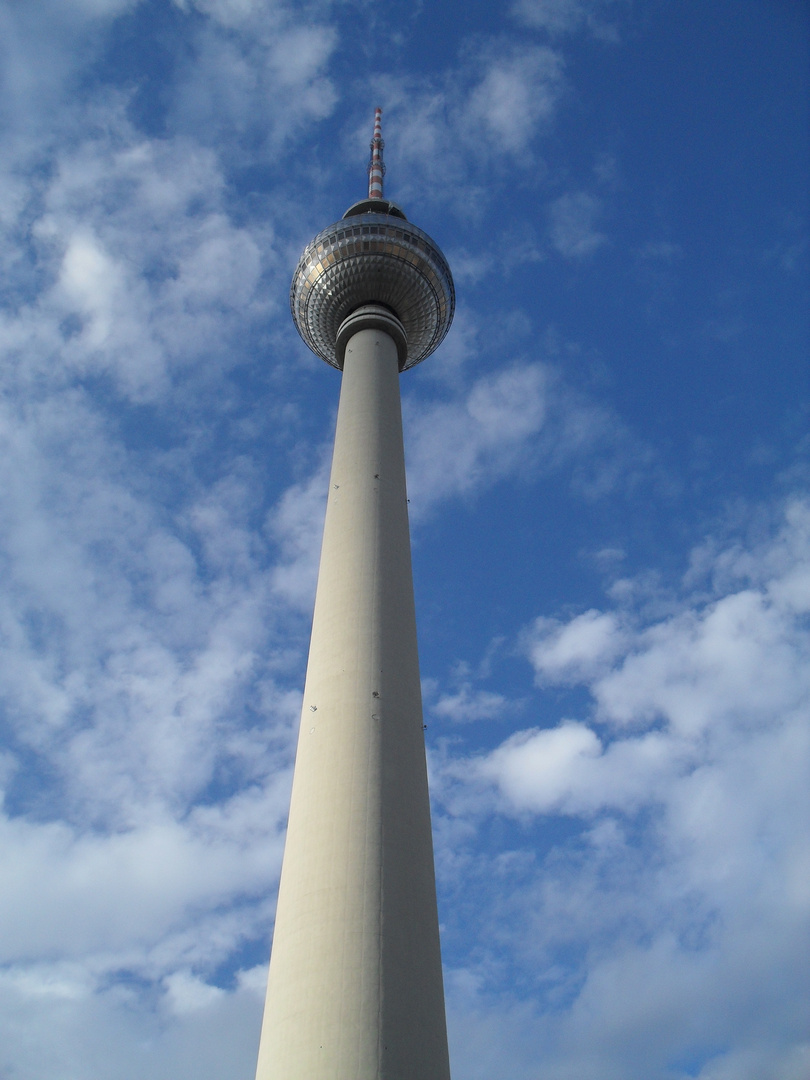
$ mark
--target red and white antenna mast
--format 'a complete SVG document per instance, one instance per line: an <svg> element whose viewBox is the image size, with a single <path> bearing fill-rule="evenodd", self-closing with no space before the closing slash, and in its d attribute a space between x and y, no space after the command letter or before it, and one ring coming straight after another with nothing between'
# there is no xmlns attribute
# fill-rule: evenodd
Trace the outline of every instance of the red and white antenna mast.
<svg viewBox="0 0 810 1080"><path fill-rule="evenodd" d="M375 110L374 133L370 144L371 156L368 168L369 180L368 199L383 199L383 177L385 173L385 165L383 159L383 153L384 143L381 132L381 119L382 109L378 106Z"/></svg>

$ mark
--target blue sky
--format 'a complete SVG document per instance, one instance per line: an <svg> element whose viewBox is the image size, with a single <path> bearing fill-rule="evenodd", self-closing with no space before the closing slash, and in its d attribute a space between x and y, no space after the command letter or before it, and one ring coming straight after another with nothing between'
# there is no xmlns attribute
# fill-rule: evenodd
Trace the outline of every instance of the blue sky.
<svg viewBox="0 0 810 1080"><path fill-rule="evenodd" d="M303 244L363 195L374 105L384 107L388 194L443 247L457 279L457 320L438 353L402 378L417 600L454 1080L804 1080L810 1073L808 1014L810 611L810 380L808 376L808 8L799 0L521 0L501 4L231 0L8 0L0 6L0 263L3 285L0 313L0 737L0 1076L16 1080L250 1080L255 1060L340 377L298 339L288 312L289 280Z"/></svg>

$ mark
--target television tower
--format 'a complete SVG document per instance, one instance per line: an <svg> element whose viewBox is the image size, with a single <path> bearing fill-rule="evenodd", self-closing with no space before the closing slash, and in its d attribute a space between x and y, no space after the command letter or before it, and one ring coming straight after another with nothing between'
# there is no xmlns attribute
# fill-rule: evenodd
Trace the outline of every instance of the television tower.
<svg viewBox="0 0 810 1080"><path fill-rule="evenodd" d="M380 108L376 109L367 198L349 207L342 219L319 233L305 248L291 283L291 310L300 335L315 353L343 372L308 665L256 1080L449 1080L449 1070L415 619L398 373L425 359L445 337L454 313L454 287L449 267L436 244L383 195L383 146Z"/></svg>

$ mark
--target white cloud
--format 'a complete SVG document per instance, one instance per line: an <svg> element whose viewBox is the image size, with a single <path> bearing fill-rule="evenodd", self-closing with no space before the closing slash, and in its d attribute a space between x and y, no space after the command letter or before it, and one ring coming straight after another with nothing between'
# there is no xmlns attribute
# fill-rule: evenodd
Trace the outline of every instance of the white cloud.
<svg viewBox="0 0 810 1080"><path fill-rule="evenodd" d="M194 0L149 6L127 0L32 0L0 9L3 157L0 167L0 267L8 284L0 314L0 720L3 724L0 909L0 1074L27 1080L55 1077L178 1080L252 1075L303 665L327 480L323 463L292 484L283 448L309 373L289 364L286 296L292 241L323 194L305 184L314 135L344 89L360 111L369 79L340 83L365 13L340 12L348 34L341 40L326 1L297 9L275 0ZM700 1080L805 1080L808 1049L797 1016L805 1000L803 949L810 875L802 816L807 785L807 651L801 640L810 593L805 505L794 503L778 538L758 546L709 540L695 557L682 601L645 608L638 577L616 587L606 610L537 622L527 636L539 685L581 689L546 694L530 729L459 763L461 735L493 739L485 724L456 728L431 765L454 816L439 819L439 866L459 902L445 905L450 931L461 913L463 940L448 981L458 1076L535 1080L540 1062L551 1080L649 1080L703 1067ZM518 41L504 24L417 77L403 57L401 79L370 80L386 89L391 180L469 221L480 220L507 188L543 208L544 144L569 87L562 35L583 31L609 38L608 4L529 0L512 10L527 28ZM407 388L414 516L453 498L476 498L500 480L563 474L579 492L603 496L644 458L611 415L535 356L511 362L513 332L489 319L485 358L473 292L438 365ZM587 192L591 172L550 208L551 245L539 220L504 238L494 217L466 247L457 281L474 289L510 259L584 258L604 244L603 205ZM514 686L484 690L462 669L432 707L446 721L494 720L515 711ZM640 259L677 263L676 238L641 249ZM461 367L488 375L460 386ZM585 687L594 711L576 709ZM323 154L320 184L333 180ZM478 827L497 808L491 833Z"/></svg>
<svg viewBox="0 0 810 1080"><path fill-rule="evenodd" d="M87 12L90 15L98 17L114 17L119 15L128 9L134 7L138 2L138 0L77 0L76 7L79 11Z"/></svg>
<svg viewBox="0 0 810 1080"><path fill-rule="evenodd" d="M463 112L463 123L471 140L478 141L483 137L496 150L528 154L528 146L537 129L548 123L554 115L562 89L563 62L559 54L546 47L534 47L492 58L487 65L481 80L472 91Z"/></svg>
<svg viewBox="0 0 810 1080"><path fill-rule="evenodd" d="M487 779L493 779L514 806L522 809L549 810L558 804L574 784L584 762L599 755L601 747L598 739L586 725L568 721L555 729L536 731L523 731L507 740L480 765L479 775Z"/></svg>
<svg viewBox="0 0 810 1080"><path fill-rule="evenodd" d="M293 485L286 490L268 519L268 533L279 546L281 558L273 572L273 587L276 593L289 603L307 612L311 611L314 599L328 489L330 462L325 452L320 467L306 480Z"/></svg>
<svg viewBox="0 0 810 1080"><path fill-rule="evenodd" d="M551 129L566 88L563 55L547 46L512 44L498 38L465 51L455 66L439 80L407 80L381 77L376 80L377 96L386 103L386 122L396 128L396 139L386 151L396 182L397 197L405 203L416 196L422 204L431 199L450 207L453 213L465 217L480 215L496 190L490 170L486 186L479 181L480 169L495 165L497 175L519 176L521 184L529 174L543 174L537 151L538 140Z"/></svg>
<svg viewBox="0 0 810 1080"><path fill-rule="evenodd" d="M93 954L106 958L105 968L133 964L138 953L145 968L146 952L187 928L190 922L235 896L265 899L272 891L279 864L279 827L284 814L283 800L272 787L266 794L256 790L239 796L236 805L221 807L217 819L194 813L186 825L166 819L128 831L105 835L75 832L63 823L40 824L17 818L0 820L5 857L16 870L0 884L1 925L0 952L4 964L59 957L79 959ZM228 936L238 939L239 928L233 925ZM255 826L240 835L237 829L245 824ZM265 816L261 830L254 828Z"/></svg>
<svg viewBox="0 0 810 1080"><path fill-rule="evenodd" d="M695 610L687 610L642 631L633 654L592 686L602 719L620 725L661 717L675 730L694 737L707 730L718 718L756 727L776 716L788 716L801 708L810 687L810 645L804 631L804 619L810 607L810 507L800 499L788 504L782 529L771 544L747 551L737 545L718 552L713 561L717 589L725 591Z"/></svg>
<svg viewBox="0 0 810 1080"><path fill-rule="evenodd" d="M599 805L600 774L650 769L657 784L662 761L668 761L676 778L684 761L695 765L745 741L782 735L788 740L798 738L810 699L810 642L804 625L810 606L810 592L805 587L810 556L810 505L796 501L788 507L782 532L753 563L735 548L733 563L745 586L694 608L689 606L649 626L632 628L626 617L591 610L564 623L544 618L537 620L525 642L540 683L586 683L594 699L597 719L620 733L603 751L590 729L568 723L559 728L518 733L488 759L484 769L510 792L524 792L515 802L525 804L532 775L537 775L538 805L547 803L545 775L539 765L544 759L567 761L564 788L575 803ZM624 729L646 729L661 727L629 739ZM635 791L637 784L615 783L615 791ZM715 560L729 573L728 551ZM578 760L584 754L600 763ZM795 561L784 561L789 552Z"/></svg>
<svg viewBox="0 0 810 1080"><path fill-rule="evenodd" d="M289 18L284 9L269 5L224 3L207 6L215 19L197 30L194 51L183 68L169 114L170 129L190 134L223 148L229 146L233 156L246 138L251 146L250 159L255 161L260 146L271 159L292 135L300 132L310 123L330 116L338 97L328 71L338 38L332 26L314 23L300 24Z"/></svg>
<svg viewBox="0 0 810 1080"><path fill-rule="evenodd" d="M493 751L474 771L475 777L495 784L506 801L501 805L509 811L550 813L555 812L587 816L608 808L631 813L643 804L653 804L666 797L673 782L694 766L700 755L687 743L652 731L631 739L618 740L605 746L587 725L574 721L565 721L558 728L522 730Z"/></svg>
<svg viewBox="0 0 810 1080"><path fill-rule="evenodd" d="M55 0L31 0L24 4L5 4L0 11L0 75L3 91L0 115L8 141L2 171L13 165L17 153L31 154L40 163L54 133L63 124L62 138L70 140L75 131L75 113L66 100L71 91L75 90L80 72L96 54L104 32L115 18L137 5L138 0L76 0L71 5ZM37 138L45 141L37 145Z"/></svg>
<svg viewBox="0 0 810 1080"><path fill-rule="evenodd" d="M810 656L807 645L802 645L789 614L772 604L767 596L750 589L717 600L701 616L685 615L648 630L644 646L593 688L603 718L615 724L632 724L664 717L674 729L690 734L701 732L719 716L733 716L741 724L748 716L755 724L769 709L779 714L796 706L806 689L800 674Z"/></svg>
<svg viewBox="0 0 810 1080"><path fill-rule="evenodd" d="M550 234L553 246L563 256L570 259L584 258L592 254L606 242L606 236L595 228L601 209L601 201L595 197L584 192L565 193L554 201L549 208Z"/></svg>
<svg viewBox="0 0 810 1080"><path fill-rule="evenodd" d="M258 292L259 278L275 272L276 255L269 225L248 229L234 225L224 212L223 178L213 155L183 141L143 140L123 117L121 102L113 102L97 119L109 134L89 139L58 154L53 176L40 190L37 216L29 221L30 209L25 203L15 208L21 219L7 222L7 242L17 245L17 233L23 229L35 264L30 277L38 292L13 298L0 317L0 343L15 365L3 373L6 383L14 373L27 388L59 386L77 375L109 377L117 391L140 403L167 400L173 372L197 364L196 383L203 391L213 371L235 362L234 339L244 340L275 305Z"/></svg>
<svg viewBox="0 0 810 1080"><path fill-rule="evenodd" d="M0 609L0 710L6 742L2 771L6 800L0 823L6 870L0 884L0 1070L31 1080L44 1076L211 1077L254 1064L265 965L247 974L232 973L235 955L267 939L289 795L291 742L301 694L286 681L301 665L297 614L275 577L259 524L274 490L284 490L283 466L270 484L208 425L227 424L241 404L224 373L255 361L256 343L288 284L259 289L280 271L269 203L260 224L234 215L222 160L192 137L142 135L129 117L132 95L88 92L63 108L70 80L98 44L89 30L62 14L52 41L44 26L39 53L18 19L15 62L5 69L22 114L32 117L9 146L0 180L0 225L19 288L8 295L0 319L3 405L0 411L0 557L5 580ZM252 42L250 26L233 49L260 70L223 119L261 116L278 135L331 109L331 87L318 76L335 43L332 31L288 21L280 31ZM30 86L24 78L28 50L52 68ZM29 168L37 153L36 183L27 190L14 177ZM270 8L254 5L254 19L269 19Z"/></svg>
<svg viewBox="0 0 810 1080"><path fill-rule="evenodd" d="M459 304L455 313L451 332L442 344L438 353L431 358L428 364L421 368L419 374L455 387L459 387L467 364L477 353L480 346L480 326L475 314L463 304ZM454 277L458 285L455 260L453 260Z"/></svg>
<svg viewBox="0 0 810 1080"><path fill-rule="evenodd" d="M20 743L47 757L74 812L127 821L142 814L150 803L183 798L204 787L229 755L227 738L219 743L225 759L218 759L210 741L216 730L221 741L230 726L220 718L244 695L248 682L262 676L261 653L274 624L270 578L264 569L262 546L243 526L253 493L230 478L195 499L190 487L172 516L142 497L131 484L138 472L81 394L71 393L27 409L24 416L7 406L0 415L5 453L0 550L7 564L0 618L4 631L0 655L6 716ZM291 721L290 705L278 693L273 707L284 727ZM258 741L241 758L251 771L262 758Z"/></svg>
<svg viewBox="0 0 810 1080"><path fill-rule="evenodd" d="M545 419L547 373L540 364L516 366L493 376L480 379L464 397L424 408L406 408L407 434L408 484L415 516L422 513L438 499L470 492L511 471L525 452L526 444L541 428Z"/></svg>
<svg viewBox="0 0 810 1080"><path fill-rule="evenodd" d="M166 977L163 981L166 988L169 1008L172 1013L179 1016L204 1010L208 1011L225 996L225 991L218 987L213 986L196 977L188 971L177 971Z"/></svg>
<svg viewBox="0 0 810 1080"><path fill-rule="evenodd" d="M504 695L490 691L475 688L467 682L455 693L441 695L435 703L430 706L430 713L457 723L467 723L482 720L490 720L501 716L508 706L508 701Z"/></svg>
<svg viewBox="0 0 810 1080"><path fill-rule="evenodd" d="M618 32L615 26L605 21L604 15L614 0L517 0L512 9L513 16L519 21L531 27L546 30L553 36L561 35L574 32L584 27L599 39L614 42L618 40Z"/></svg>
<svg viewBox="0 0 810 1080"><path fill-rule="evenodd" d="M255 1066L262 1001L247 979L240 979L232 991L213 993L207 1006L178 1013L171 1008L174 999L169 994L151 1001L137 980L111 988L88 983L84 971L76 966L55 965L0 973L0 1067L13 1071L22 1080L69 1075L77 1080L96 1080L100 1076L115 1076L127 1080L141 1080L145 1076L159 1080L173 1080L188 1073L201 1080L220 1080L223 1075L248 1076Z"/></svg>
<svg viewBox="0 0 810 1080"><path fill-rule="evenodd" d="M604 667L622 651L626 639L619 620L613 613L601 613L592 609L563 624L556 620L541 617L537 619L526 640L526 645L539 682L578 682Z"/></svg>
<svg viewBox="0 0 810 1080"><path fill-rule="evenodd" d="M195 9L227 27L238 27L248 21L262 16L269 17L277 17L281 5L273 0L225 0L173 0L183 10Z"/></svg>
<svg viewBox="0 0 810 1080"><path fill-rule="evenodd" d="M412 519L416 521L441 500L460 496L473 497L503 478L529 481L541 473L567 471L574 489L589 498L602 497L635 476L640 464L648 465L650 455L633 443L618 420L567 384L555 368L540 362L519 362L476 380L471 387L453 387L454 392L444 400L423 403L414 396L404 398L405 445Z"/></svg>
<svg viewBox="0 0 810 1080"><path fill-rule="evenodd" d="M525 830L531 814L543 814L551 848L542 856L520 838L495 896L482 889L478 901L485 907L480 940L508 922L511 961L487 952L470 972L474 993L456 1001L457 1023L490 1024L502 1039L511 1026L508 1002L489 1008L488 986L508 969L511 986L532 981L534 1037L524 1059L544 1060L544 1073L557 1080L575 1073L584 1079L681 1075L673 1062L696 1062L690 1074L706 1080L735 1076L786 1078L802 1075L808 1052L803 1018L809 994L804 957L810 913L810 642L808 636L810 541L810 503L794 499L774 535L755 544L707 542L701 549L699 587L692 569L679 609L645 624L642 611L618 613L619 626L592 611L565 624L542 624L536 662L541 678L579 678L593 697L598 728L582 719L518 732L490 753L445 767L445 803L452 812L474 820L492 809L519 817ZM581 823L573 840L555 832L551 821L556 814ZM705 579L713 580L714 596L705 595Z"/></svg>

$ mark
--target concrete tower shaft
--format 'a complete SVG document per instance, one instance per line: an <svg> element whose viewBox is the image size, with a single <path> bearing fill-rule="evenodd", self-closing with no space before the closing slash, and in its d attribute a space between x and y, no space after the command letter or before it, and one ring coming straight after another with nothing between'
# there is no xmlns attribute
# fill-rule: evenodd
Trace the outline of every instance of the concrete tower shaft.
<svg viewBox="0 0 810 1080"><path fill-rule="evenodd" d="M257 1078L261 1080L445 1080L449 1077L408 529L396 341L379 326L356 331L347 343L307 676Z"/></svg>
<svg viewBox="0 0 810 1080"><path fill-rule="evenodd" d="M352 303L326 344L329 360L343 371L311 641L256 1080L449 1080L449 1072L414 606L398 373L410 357L411 340L404 318L378 302L370 272L370 295ZM333 305L336 280L326 272L315 275L306 320L319 321L318 304ZM447 307L440 327L425 325L432 341L447 330ZM293 282L293 295L310 262L305 251ZM311 324L296 321L306 341Z"/></svg>

